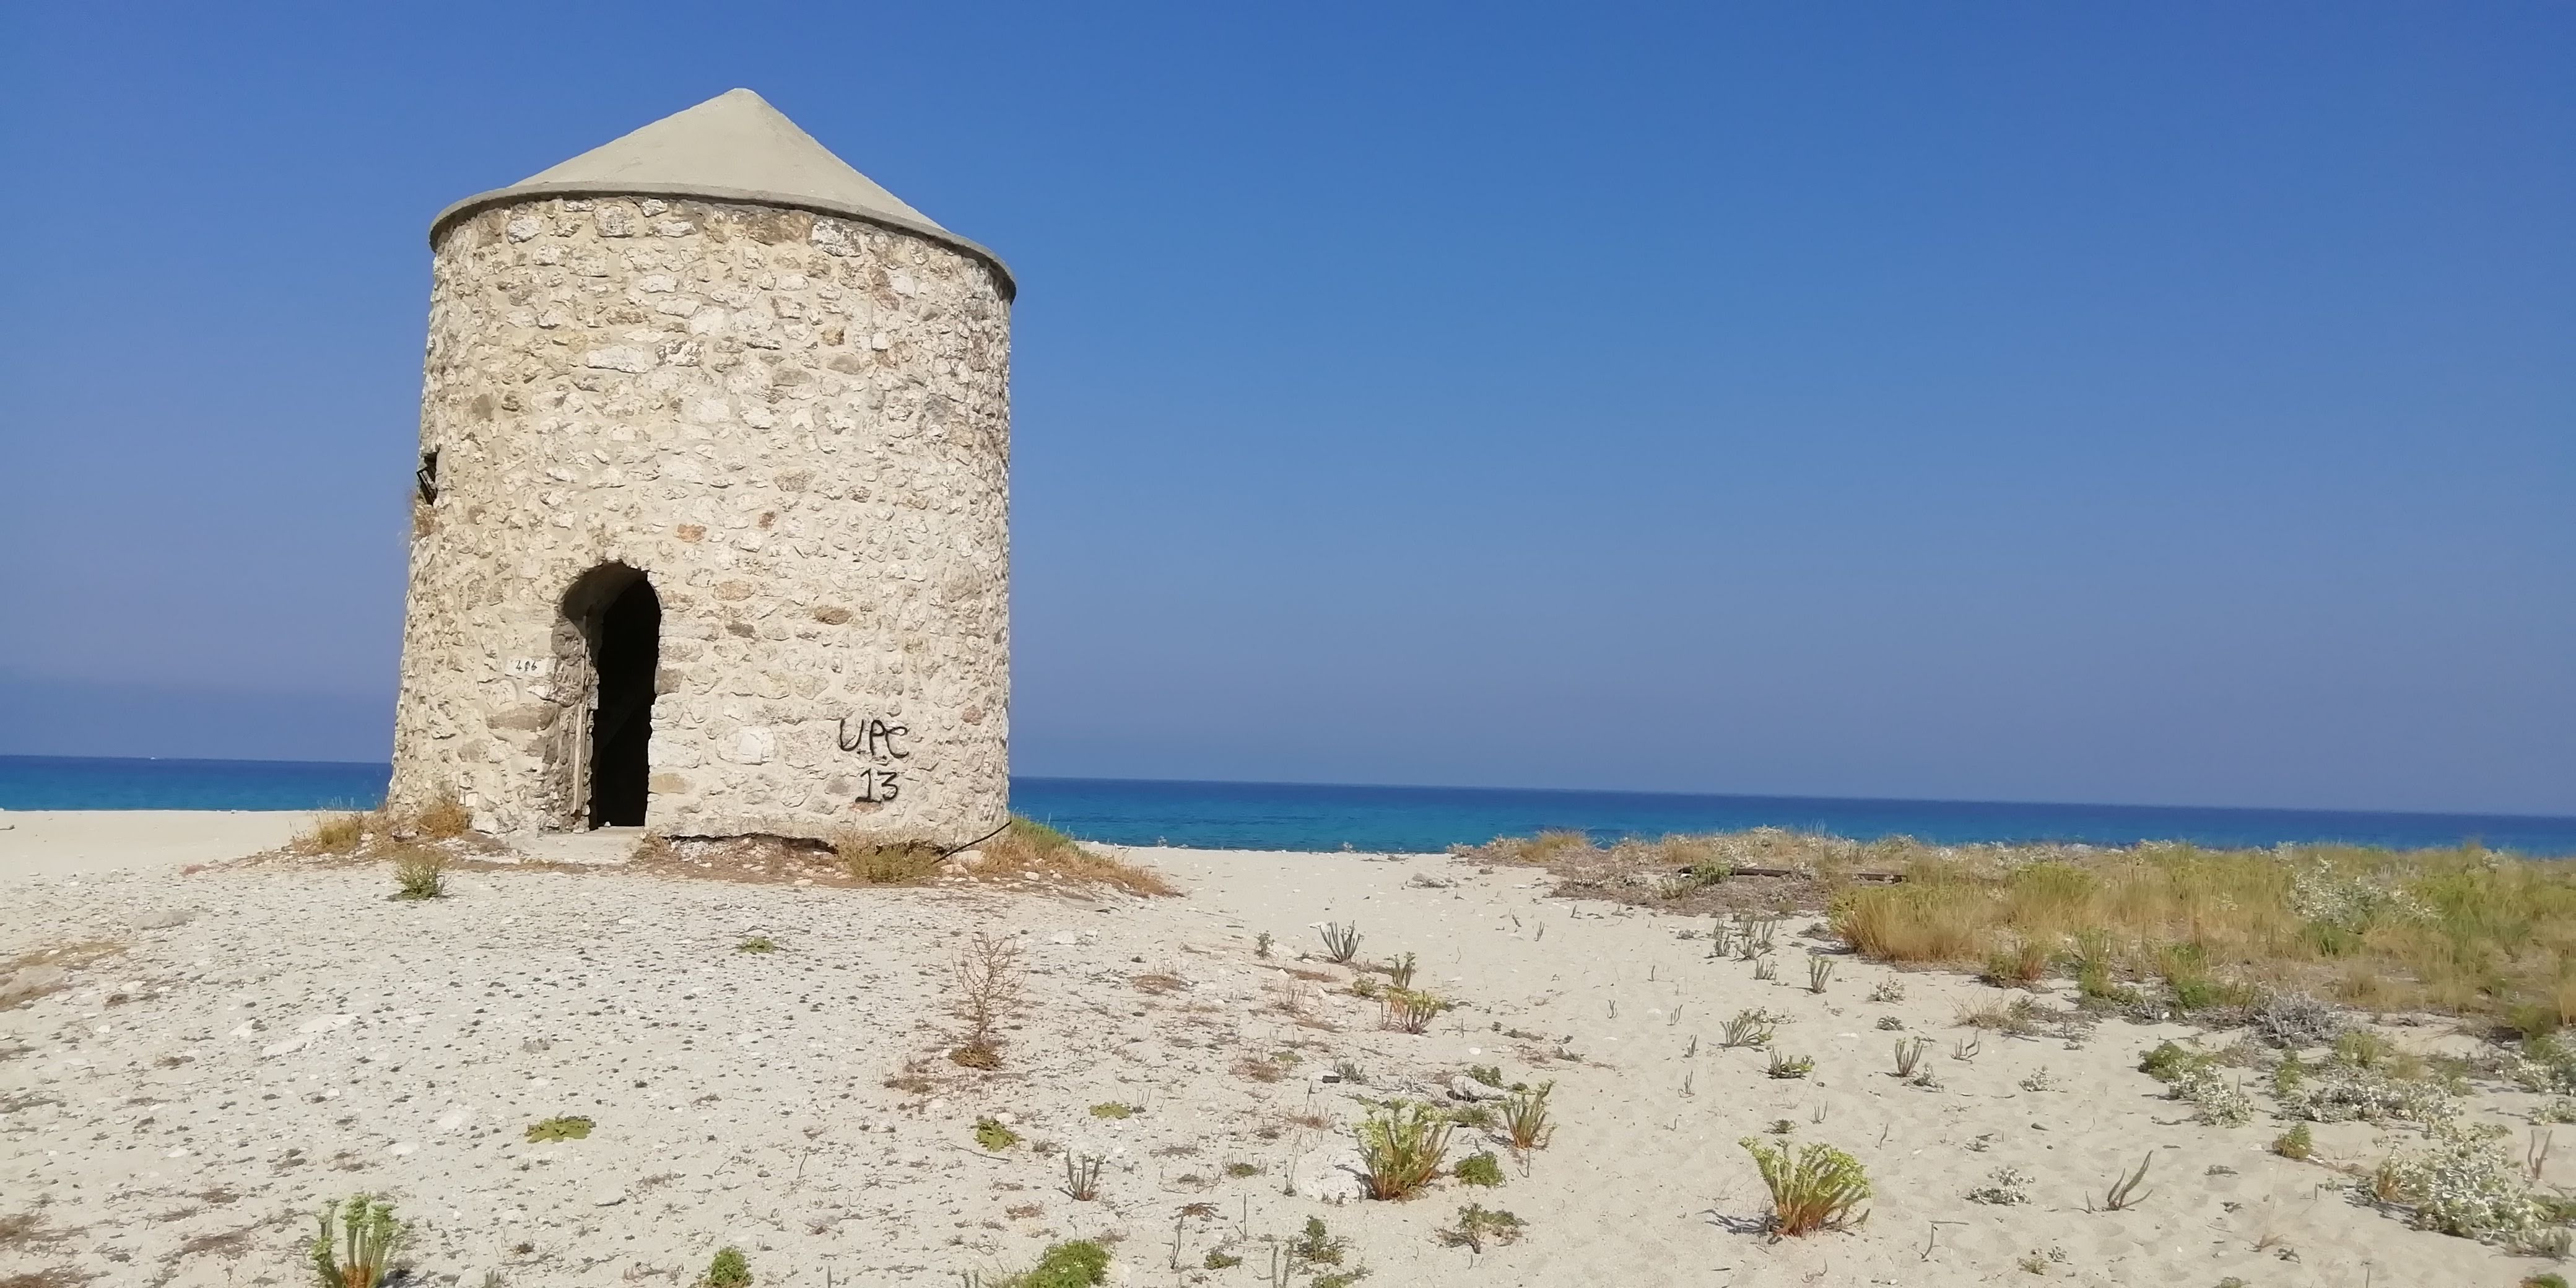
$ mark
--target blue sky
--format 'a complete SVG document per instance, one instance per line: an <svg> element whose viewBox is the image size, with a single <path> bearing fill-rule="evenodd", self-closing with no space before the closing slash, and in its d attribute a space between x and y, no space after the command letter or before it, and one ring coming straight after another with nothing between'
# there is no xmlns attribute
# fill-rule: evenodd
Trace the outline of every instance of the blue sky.
<svg viewBox="0 0 2576 1288"><path fill-rule="evenodd" d="M1008 257L1022 284L1015 331L1015 768L1030 773L2576 813L2576 10L2563 5L1401 6L529 6L10 6L0 17L0 160L12 177L0 353L0 752L381 758L388 743L431 214L735 85L751 86L912 205Z"/></svg>

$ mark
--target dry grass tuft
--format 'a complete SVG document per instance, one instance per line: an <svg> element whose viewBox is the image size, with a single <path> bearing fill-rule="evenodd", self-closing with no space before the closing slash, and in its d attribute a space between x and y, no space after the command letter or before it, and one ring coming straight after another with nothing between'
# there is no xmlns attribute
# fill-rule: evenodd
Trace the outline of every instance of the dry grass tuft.
<svg viewBox="0 0 2576 1288"><path fill-rule="evenodd" d="M361 856L394 845L422 841L450 841L471 834L473 813L451 792L443 792L414 810L398 810L389 805L365 812L318 813L311 824L286 846L290 853L308 856Z"/></svg>
<svg viewBox="0 0 2576 1288"><path fill-rule="evenodd" d="M421 839L434 840L454 839L472 830L472 812L451 792L443 792L413 812L408 821Z"/></svg>
<svg viewBox="0 0 2576 1288"><path fill-rule="evenodd" d="M925 841L885 842L846 831L833 837L832 846L840 866L851 879L867 885L913 885L922 883L938 872L945 853L937 846Z"/></svg>
<svg viewBox="0 0 2576 1288"><path fill-rule="evenodd" d="M311 825L290 843L290 849L302 854L345 854L354 852L368 833L371 815L364 813L325 813L316 815Z"/></svg>
<svg viewBox="0 0 2576 1288"><path fill-rule="evenodd" d="M1000 1065L1000 1044L995 1032L1002 1019L1019 1004L1022 988L1021 952L1015 941L978 931L952 961L952 1011L963 1026L957 1046L948 1053L952 1062L968 1068L991 1069Z"/></svg>
<svg viewBox="0 0 2576 1288"><path fill-rule="evenodd" d="M1264 1084L1274 1084L1283 1081L1290 1069L1289 1063L1275 1058L1248 1057L1236 1062L1232 1067L1232 1072L1241 1077Z"/></svg>
<svg viewBox="0 0 2576 1288"><path fill-rule="evenodd" d="M1092 851L1063 832L1025 817L1013 816L1003 832L979 845L984 860L971 870L979 880L1031 878L1087 888L1110 887L1136 896L1161 897L1180 893L1165 878L1152 870Z"/></svg>

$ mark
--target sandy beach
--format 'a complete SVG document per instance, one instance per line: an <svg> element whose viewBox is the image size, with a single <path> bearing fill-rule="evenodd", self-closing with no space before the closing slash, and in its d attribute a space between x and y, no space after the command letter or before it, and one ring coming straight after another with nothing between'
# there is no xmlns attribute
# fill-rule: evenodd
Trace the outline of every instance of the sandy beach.
<svg viewBox="0 0 2576 1288"><path fill-rule="evenodd" d="M383 864L287 860L196 866L277 843L300 816L8 815L0 847L0 957L28 964L0 1037L0 1283L300 1284L315 1210L358 1190L388 1195L417 1231L407 1259L421 1284L694 1284L718 1247L739 1247L759 1284L949 1285L1024 1268L1054 1240L1103 1240L1120 1284L1267 1284L1276 1247L1315 1219L1348 1245L1292 1282L1365 1266L1373 1284L1959 1285L2033 1281L2171 1287L2513 1284L2549 1264L2414 1227L2362 1201L2333 1163L2375 1163L2395 1139L2367 1122L2318 1123L2312 1161L2269 1152L2282 1122L2204 1126L2138 1065L2142 1051L2194 1029L2113 1019L2008 1037L1957 1023L1999 992L1958 974L1895 971L1843 954L1818 993L1804 962L1839 948L1813 915L1780 923L1777 980L1711 948L1712 922L1554 894L1546 873L1433 856L1130 850L1183 891L1167 898L950 885L860 889L502 865L453 872L446 898L396 902ZM1456 1128L1447 1156L1497 1155L1499 1187L1440 1180L1406 1202L1360 1198L1350 1131L1374 1102L1400 1098L1466 1108L1502 1095L1466 1073L1482 1065L1525 1087L1553 1081L1554 1138L1518 1155L1472 1124ZM1745 1137L1850 1150L1876 1189L1857 1229L1775 1241ZM1026 974L990 1072L953 1065L952 959L978 932L1010 938ZM1361 964L1414 953L1417 987L1456 1002L1422 1034L1385 1029L1352 968L1320 960L1322 922L1357 925ZM1771 1077L1767 1051L1719 1044L1727 1019L1749 1008L1776 1016L1775 1049L1815 1060L1806 1077ZM1441 1237L1469 1202L1516 1213L1526 1233L1476 1250ZM2532 1098L2486 1087L2469 1112L2521 1131ZM1894 1077L1890 1047L1920 1034L1931 1086ZM2382 1031L2427 1053L2467 1041L2429 1023ZM2107 1212L2106 1188L2146 1159L2142 1201ZM1068 1195L1068 1161L1099 1159L1096 1197ZM531 1124L579 1116L586 1138L531 1142Z"/></svg>

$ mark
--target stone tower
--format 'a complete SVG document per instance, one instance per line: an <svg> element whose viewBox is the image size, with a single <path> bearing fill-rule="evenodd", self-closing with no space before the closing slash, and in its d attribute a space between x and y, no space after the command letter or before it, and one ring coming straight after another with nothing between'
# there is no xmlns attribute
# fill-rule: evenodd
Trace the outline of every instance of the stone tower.
<svg viewBox="0 0 2576 1288"><path fill-rule="evenodd" d="M507 187L458 201L432 222L433 277L391 799L399 807L454 793L489 831L641 825L670 836L863 834L960 846L1006 821L1008 697L1007 551L1009 271L993 253L949 232L844 163L750 90L736 89Z"/></svg>

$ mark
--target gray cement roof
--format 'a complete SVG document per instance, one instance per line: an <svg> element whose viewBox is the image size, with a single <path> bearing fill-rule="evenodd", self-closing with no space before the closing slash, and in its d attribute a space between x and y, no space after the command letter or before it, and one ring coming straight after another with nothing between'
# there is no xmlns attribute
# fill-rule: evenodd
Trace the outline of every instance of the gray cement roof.
<svg viewBox="0 0 2576 1288"><path fill-rule="evenodd" d="M752 90L738 88L639 129L507 187L481 193L448 206L432 221L432 245L451 221L492 205L535 197L630 195L710 199L787 207L864 220L947 243L986 261L995 271L1006 299L1016 292L1009 268L990 249L953 234L838 158Z"/></svg>

